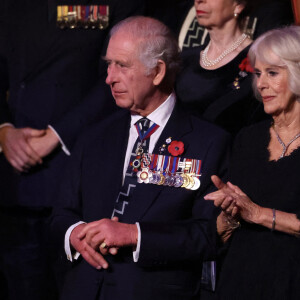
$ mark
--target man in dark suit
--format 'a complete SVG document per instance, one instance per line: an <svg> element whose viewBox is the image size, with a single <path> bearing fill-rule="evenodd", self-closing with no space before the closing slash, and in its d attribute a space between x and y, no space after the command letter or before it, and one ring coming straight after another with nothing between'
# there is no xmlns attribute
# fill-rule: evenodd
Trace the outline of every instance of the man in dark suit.
<svg viewBox="0 0 300 300"><path fill-rule="evenodd" d="M51 299L56 290L52 279L48 273L48 268L52 265L46 254L53 253L46 244L46 221L56 203L58 186L67 155L71 153L73 144L80 131L88 124L102 118L113 110L110 92L101 77L106 71L106 66L99 66L100 57L105 51L109 29L119 21L131 15L143 13L143 1L137 0L124 1L112 0L98 1L82 0L75 1L45 0L1 0L0 7L0 130L0 188L1 192L0 201L0 272L8 285L10 299ZM80 20L84 22L91 19L91 5L101 5L101 16L106 20L101 28L72 28L71 22L62 28L57 25L58 9L62 4L67 8L69 17L79 9L85 13ZM91 88L96 85L95 89L90 94Z"/></svg>
<svg viewBox="0 0 300 300"><path fill-rule="evenodd" d="M215 226L213 207L202 198L211 188L210 175L215 173L225 175L229 142L227 134L217 127L183 112L176 103L176 95L172 92L176 73L179 67L177 42L167 27L157 20L145 17L132 17L113 27L105 59L108 65L106 83L110 85L111 91L117 105L123 109L101 123L88 130L79 140L69 163L60 194L61 209L56 210L51 224L53 233L61 245L65 242L65 253L74 265L67 277L61 299L98 299L109 300L174 299L187 300L197 298L200 294L201 269L203 260L213 255Z"/></svg>

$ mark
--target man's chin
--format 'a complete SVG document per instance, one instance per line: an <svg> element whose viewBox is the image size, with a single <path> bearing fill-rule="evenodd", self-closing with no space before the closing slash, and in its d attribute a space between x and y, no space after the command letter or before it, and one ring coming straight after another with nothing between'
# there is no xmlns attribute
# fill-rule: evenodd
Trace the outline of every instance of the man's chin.
<svg viewBox="0 0 300 300"><path fill-rule="evenodd" d="M115 98L115 102L118 107L130 110L131 106L132 108L132 103L129 101L125 99L123 99L120 97L113 97Z"/></svg>

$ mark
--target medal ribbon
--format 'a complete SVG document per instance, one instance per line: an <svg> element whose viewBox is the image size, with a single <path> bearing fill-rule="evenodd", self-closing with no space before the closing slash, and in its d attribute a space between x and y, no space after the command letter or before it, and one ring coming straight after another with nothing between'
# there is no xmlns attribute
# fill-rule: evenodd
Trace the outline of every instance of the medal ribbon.
<svg viewBox="0 0 300 300"><path fill-rule="evenodd" d="M171 174L174 174L176 172L178 163L178 157L174 157L172 168Z"/></svg>
<svg viewBox="0 0 300 300"><path fill-rule="evenodd" d="M95 22L98 18L98 7L99 6L95 5L93 7L93 18Z"/></svg>
<svg viewBox="0 0 300 300"><path fill-rule="evenodd" d="M153 154L148 153L143 153L142 155L141 166L142 168L146 168L151 164L149 163L153 160L152 159Z"/></svg>
<svg viewBox="0 0 300 300"><path fill-rule="evenodd" d="M178 168L176 169L180 170L178 171L184 173L186 158L180 157L179 156L178 164Z"/></svg>
<svg viewBox="0 0 300 300"><path fill-rule="evenodd" d="M81 6L81 15L80 19L84 21L85 21L85 15L86 7L85 6Z"/></svg>
<svg viewBox="0 0 300 300"><path fill-rule="evenodd" d="M172 174L172 169L170 168L173 168L173 164L175 157L174 156L170 156L169 161L168 168L168 172L166 173L171 174Z"/></svg>
<svg viewBox="0 0 300 300"><path fill-rule="evenodd" d="M139 124L135 124L136 129L138 133L141 143L145 140L149 138L159 127L160 126L154 123L145 133L143 136L141 130L138 125Z"/></svg>
<svg viewBox="0 0 300 300"><path fill-rule="evenodd" d="M200 176L200 174L202 162L201 160L197 160L197 163L196 176Z"/></svg>
<svg viewBox="0 0 300 300"><path fill-rule="evenodd" d="M157 154L153 154L152 157L150 166L150 170L155 170L156 172L157 168L157 164L158 156Z"/></svg>
<svg viewBox="0 0 300 300"><path fill-rule="evenodd" d="M90 12L90 6L87 5L85 8L85 19L88 20Z"/></svg>
<svg viewBox="0 0 300 300"><path fill-rule="evenodd" d="M164 156L162 155L158 155L158 170L159 172L164 170L161 169L163 169L162 166L163 168L163 163L164 159L163 161Z"/></svg>
<svg viewBox="0 0 300 300"><path fill-rule="evenodd" d="M80 19L81 21L81 6L80 5L76 6L77 17L79 21Z"/></svg>
<svg viewBox="0 0 300 300"><path fill-rule="evenodd" d="M192 165L192 159L186 159L185 162L185 168L184 173L190 173L190 172Z"/></svg>
<svg viewBox="0 0 300 300"><path fill-rule="evenodd" d="M108 5L99 5L99 14L102 16L106 16L108 15L108 11L109 7Z"/></svg>
<svg viewBox="0 0 300 300"><path fill-rule="evenodd" d="M170 156L164 156L163 171L163 175L166 175L168 166L169 166L169 162Z"/></svg>

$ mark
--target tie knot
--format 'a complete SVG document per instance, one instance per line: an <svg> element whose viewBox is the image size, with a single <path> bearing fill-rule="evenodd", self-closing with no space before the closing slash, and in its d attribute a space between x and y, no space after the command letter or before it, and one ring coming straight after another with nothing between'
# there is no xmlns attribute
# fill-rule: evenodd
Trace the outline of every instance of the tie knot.
<svg viewBox="0 0 300 300"><path fill-rule="evenodd" d="M146 118L141 118L141 119L137 121L137 125L138 125L140 129L143 134L149 129L150 124L150 120Z"/></svg>

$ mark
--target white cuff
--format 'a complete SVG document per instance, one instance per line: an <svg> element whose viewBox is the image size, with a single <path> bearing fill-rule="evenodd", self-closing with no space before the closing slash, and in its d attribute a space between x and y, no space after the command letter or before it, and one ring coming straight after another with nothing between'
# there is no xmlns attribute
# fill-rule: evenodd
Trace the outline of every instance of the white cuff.
<svg viewBox="0 0 300 300"><path fill-rule="evenodd" d="M14 127L14 125L10 123L4 123L0 125L0 128L8 126L13 127Z"/></svg>
<svg viewBox="0 0 300 300"><path fill-rule="evenodd" d="M50 125L48 125L48 128L50 128L58 138L62 147L62 149L65 153L66 155L70 156L71 154L70 152L64 143L55 129Z"/></svg>
<svg viewBox="0 0 300 300"><path fill-rule="evenodd" d="M70 237L71 233L75 227L76 227L81 224L86 223L82 221L80 221L75 224L74 224L68 228L65 235L64 246L65 252L67 256L67 259L72 262L74 258L76 261L80 255L80 253L76 251L74 254L72 254L70 242Z"/></svg>
<svg viewBox="0 0 300 300"><path fill-rule="evenodd" d="M133 258L134 262L138 262L140 252L141 238L141 233L140 226L138 222L134 223L137 225L138 232L138 236L136 249L137 250L133 251Z"/></svg>

